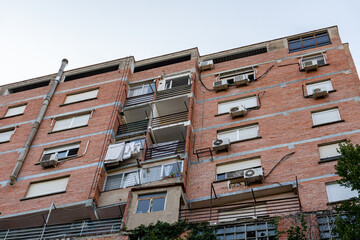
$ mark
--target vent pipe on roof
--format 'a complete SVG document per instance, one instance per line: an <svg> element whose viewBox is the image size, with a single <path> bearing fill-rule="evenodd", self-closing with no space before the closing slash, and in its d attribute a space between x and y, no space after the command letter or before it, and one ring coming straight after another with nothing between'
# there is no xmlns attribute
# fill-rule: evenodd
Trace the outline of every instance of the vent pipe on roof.
<svg viewBox="0 0 360 240"><path fill-rule="evenodd" d="M30 147L38 129L46 111L49 103L62 77L64 70L64 69L68 63L68 59L63 59L59 70L52 85L51 86L49 91L46 97L45 97L44 101L37 118L27 139L20 155L10 177L10 184L12 185L16 183L19 173L27 154Z"/></svg>

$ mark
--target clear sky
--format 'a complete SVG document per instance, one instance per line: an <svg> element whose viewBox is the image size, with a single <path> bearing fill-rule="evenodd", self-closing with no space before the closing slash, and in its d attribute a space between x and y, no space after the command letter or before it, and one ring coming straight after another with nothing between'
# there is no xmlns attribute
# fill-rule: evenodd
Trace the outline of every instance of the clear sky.
<svg viewBox="0 0 360 240"><path fill-rule="evenodd" d="M68 70L132 55L138 60L196 47L202 55L229 49L330 26L338 25L343 43L348 42L358 71L360 67L360 0L316 0L286 1L254 0L250 1L234 0L176 0L97 0L0 0L0 85L33 78L57 72L63 57L69 60Z"/></svg>

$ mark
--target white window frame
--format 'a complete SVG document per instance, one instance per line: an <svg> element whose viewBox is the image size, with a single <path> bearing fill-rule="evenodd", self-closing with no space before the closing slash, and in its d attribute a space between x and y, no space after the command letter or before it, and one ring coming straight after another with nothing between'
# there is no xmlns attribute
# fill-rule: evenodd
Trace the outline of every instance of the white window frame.
<svg viewBox="0 0 360 240"><path fill-rule="evenodd" d="M257 168L261 167L261 160L260 156L255 158L250 159L246 159L239 161L233 161L222 164L220 164L216 165L216 180L227 180L232 178L227 175L234 172ZM221 179L218 179L219 175L222 175L225 174L225 178Z"/></svg>
<svg viewBox="0 0 360 240"><path fill-rule="evenodd" d="M92 113L88 112L80 115L77 115L69 117L66 118L66 117L59 119L55 119L55 123L53 128L52 131L52 132L56 132L58 131L70 129L78 127L86 126L87 125ZM79 125L74 125L77 119L87 116L86 122L84 122ZM61 123L58 122L64 122L69 120L70 119L68 126L64 126L58 129L55 127Z"/></svg>
<svg viewBox="0 0 360 240"><path fill-rule="evenodd" d="M232 100L218 103L218 114L229 113L231 108L235 107L239 107L250 108L258 106L257 97L256 95L252 96L251 96L239 99Z"/></svg>
<svg viewBox="0 0 360 240"><path fill-rule="evenodd" d="M167 192L155 192L153 193L144 194L138 195L138 197L136 207L136 214L145 213L154 212L152 207L153 205L154 199L159 199L164 198L164 201L163 210L160 211L164 211L166 208L166 206ZM145 200L150 200L147 212L138 212L139 201L147 201ZM155 196L151 196L156 194L163 194L165 195ZM146 198L146 197L146 196L150 196L149 197ZM145 197L145 198L140 198L141 197Z"/></svg>
<svg viewBox="0 0 360 240"><path fill-rule="evenodd" d="M245 140L252 139L259 137L259 128L258 124L252 124L254 125L245 126L236 128L229 130L222 131L217 133L217 139L221 139L228 138L230 139L230 142L234 142L241 141ZM242 137L242 134L246 131L251 130L249 129L254 129L255 132L256 130L256 137L255 134L248 137ZM233 137L229 136L229 134L233 134L235 136Z"/></svg>
<svg viewBox="0 0 360 240"><path fill-rule="evenodd" d="M10 141L11 137L14 133L16 128L11 128L9 129L1 129L0 132L0 143L8 142Z"/></svg>
<svg viewBox="0 0 360 240"><path fill-rule="evenodd" d="M164 89L162 90L172 89L173 81L180 78L184 77L188 77L188 81L187 85L190 85L191 81L191 78L189 74L181 74L183 75L179 75L165 78L164 81Z"/></svg>
<svg viewBox="0 0 360 240"><path fill-rule="evenodd" d="M149 88L153 88L152 89L153 94L155 90L155 84L152 82L148 83L146 83L139 85L134 86L130 86L128 94L128 97L133 97L140 96L146 94L148 93L144 93L145 89ZM133 94L132 92L136 89L140 89L141 87L141 92L140 94L132 95Z"/></svg>
<svg viewBox="0 0 360 240"><path fill-rule="evenodd" d="M336 143L332 143L319 145L318 148L320 157L320 161L323 161L334 160L338 159L341 155L338 151L337 153L337 149L339 149L339 144L342 142L338 142Z"/></svg>
<svg viewBox="0 0 360 240"><path fill-rule="evenodd" d="M166 165L171 165L175 163L178 163L182 166L180 166L181 170L180 171L182 175L183 171L183 161L175 161L177 162L165 163L161 165L160 165L149 167L150 168L152 168L161 167L160 174L160 176L156 179L152 181L147 182L143 182L143 171L147 171L148 168L143 168L142 168L138 170L134 170L118 173L111 174L107 175L104 186L103 191L107 191L111 190L124 188L124 180L125 174L132 173L137 173L137 177L136 182L134 185L125 186L128 187L133 186L139 184L139 182L144 183L148 183L162 180L165 176L166 177L164 174L164 167L168 166ZM122 179L118 181L119 183L119 187L115 188L112 188L108 189L107 187L108 181L108 177L114 176L118 176L116 175L122 175L121 178ZM140 182L139 179L139 175L140 177Z"/></svg>
<svg viewBox="0 0 360 240"><path fill-rule="evenodd" d="M78 143L75 143L59 146L54 147L50 148L44 149L42 157L45 155L57 153L59 158L59 159L63 159L69 157L77 156L77 154L75 155L69 155L70 150L75 149L77 148L79 151L80 146L80 142L76 142ZM59 156L59 152L65 152L65 155L67 155L63 157Z"/></svg>
<svg viewBox="0 0 360 240"><path fill-rule="evenodd" d="M340 184L332 182L333 183L326 183L326 190L328 198L328 200L330 203L337 202L341 201L348 200L353 197L358 197L359 195L358 191L354 190L354 191L347 187L343 186L340 185Z"/></svg>
<svg viewBox="0 0 360 240"><path fill-rule="evenodd" d="M306 84L306 88L307 92L308 95L312 95L314 93L314 89L320 88L322 90L320 91L325 91L329 92L333 90L333 86L332 85L331 80L325 80L327 81L323 81L314 83L310 83Z"/></svg>
<svg viewBox="0 0 360 240"><path fill-rule="evenodd" d="M333 109L329 109L320 111L312 112L313 126L322 125L328 123L336 122L341 120L340 114L338 108L331 108ZM332 119L330 119L327 121L321 121L320 117L322 118L327 114L331 114L333 115L328 115L329 118L331 116Z"/></svg>
<svg viewBox="0 0 360 240"><path fill-rule="evenodd" d="M70 94L67 95L64 102L65 105L68 104L85 101L88 100L96 99L99 91L99 88L95 88L97 89L93 89L76 93Z"/></svg>
<svg viewBox="0 0 360 240"><path fill-rule="evenodd" d="M46 181L31 182L26 193L25 198L31 198L50 195L65 192L67 187L70 176L65 176L67 177L63 177L54 179L44 180Z"/></svg>
<svg viewBox="0 0 360 240"><path fill-rule="evenodd" d="M23 105L12 106L8 108L6 113L4 117L10 117L19 115L23 114L27 105L28 104L21 104Z"/></svg>
<svg viewBox="0 0 360 240"><path fill-rule="evenodd" d="M325 65L326 63L326 59L324 55L325 54L318 54L320 55L316 55L307 57L302 57L301 60L302 68L306 67L304 66L304 62L308 61L312 61L314 65L314 61L316 61L316 64L318 64L318 60L323 60ZM321 66L323 65L318 65Z"/></svg>

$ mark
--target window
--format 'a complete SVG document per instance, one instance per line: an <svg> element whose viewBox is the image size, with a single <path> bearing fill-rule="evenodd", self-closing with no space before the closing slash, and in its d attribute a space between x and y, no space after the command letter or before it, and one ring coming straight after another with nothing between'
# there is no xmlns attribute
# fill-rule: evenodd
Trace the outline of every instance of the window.
<svg viewBox="0 0 360 240"><path fill-rule="evenodd" d="M138 200L136 213L143 213L152 212L163 211L165 208L166 191L165 193L156 193L152 194L140 195L138 196Z"/></svg>
<svg viewBox="0 0 360 240"><path fill-rule="evenodd" d="M86 114L77 116L70 117L57 120L56 121L53 130L53 132L62 130L74 128L87 125L89 119L91 114L90 113Z"/></svg>
<svg viewBox="0 0 360 240"><path fill-rule="evenodd" d="M318 83L312 83L306 84L306 88L308 96L313 94L315 89L321 89L321 91L326 91L328 92L333 90L333 88L332 84L330 80L326 80L328 81L316 82Z"/></svg>
<svg viewBox="0 0 360 240"><path fill-rule="evenodd" d="M23 105L19 106L9 107L4 117L7 117L19 115L24 113L26 106L27 105Z"/></svg>
<svg viewBox="0 0 360 240"><path fill-rule="evenodd" d="M277 239L277 229L276 224L270 222L256 222L251 223L245 223L233 225L218 226L215 232L218 240L222 240L235 239L240 240L251 239L256 240L254 239L263 240L273 240Z"/></svg>
<svg viewBox="0 0 360 240"><path fill-rule="evenodd" d="M309 36L297 38L298 39L288 40L289 53L290 52L294 52L303 50L317 47L331 44L329 36L327 32L323 33L314 34Z"/></svg>
<svg viewBox="0 0 360 240"><path fill-rule="evenodd" d="M235 178L243 177L244 175L244 170L261 167L261 159L259 158L254 158L256 159L252 159L241 161L231 162L223 164L220 164L216 166L216 180L230 179Z"/></svg>
<svg viewBox="0 0 360 240"><path fill-rule="evenodd" d="M259 129L257 124L255 125L247 126L225 131L218 132L218 139L220 139L229 138L231 142L234 142L249 139L257 138Z"/></svg>
<svg viewBox="0 0 360 240"><path fill-rule="evenodd" d="M230 74L225 74L220 76L220 80L227 80L228 84L230 85L234 85L236 78L239 77L243 76L251 81L253 81L255 77L254 71L252 70L250 71L246 71L238 72Z"/></svg>
<svg viewBox="0 0 360 240"><path fill-rule="evenodd" d="M320 155L320 161L327 161L336 160L342 155L338 152L337 151L339 148L339 143L336 143L332 144L322 145L318 147Z"/></svg>
<svg viewBox="0 0 360 240"><path fill-rule="evenodd" d="M146 94L154 93L155 89L155 83L146 83L141 85L130 87L128 97L133 97Z"/></svg>
<svg viewBox="0 0 360 240"><path fill-rule="evenodd" d="M69 176L65 177L44 181L30 183L30 185L27 192L25 197L28 198L39 196L41 196L58 193L65 192L69 180Z"/></svg>
<svg viewBox="0 0 360 240"><path fill-rule="evenodd" d="M332 240L339 239L336 234L333 230L336 225L335 224L335 220L336 216L328 215L318 215L317 217L317 221L321 240Z"/></svg>
<svg viewBox="0 0 360 240"><path fill-rule="evenodd" d="M170 89L172 88L190 84L190 78L188 74L186 75L173 77L165 79L165 89Z"/></svg>
<svg viewBox="0 0 360 240"><path fill-rule="evenodd" d="M59 159L68 158L66 157L76 156L78 152L80 145L80 143L76 143L74 144L73 144L62 146L46 149L44 151L43 156L50 155L57 153Z"/></svg>
<svg viewBox="0 0 360 240"><path fill-rule="evenodd" d="M83 101L86 100L95 99L97 96L99 89L95 89L88 91L79 93L71 94L72 95L67 95L65 100L64 103L65 104L66 104Z"/></svg>
<svg viewBox="0 0 360 240"><path fill-rule="evenodd" d="M10 140L10 139L12 135L15 131L15 128L11 128L13 129L1 130L0 131L0 143L5 142L11 141Z"/></svg>
<svg viewBox="0 0 360 240"><path fill-rule="evenodd" d="M326 61L323 55L316 55L318 56L314 56L301 59L303 69L304 68L307 66L305 64L308 62L312 62L312 66L313 65L317 64L318 66L322 66L326 64Z"/></svg>
<svg viewBox="0 0 360 240"><path fill-rule="evenodd" d="M106 191L115 189L124 188L136 185L140 183L147 183L161 180L161 179L169 177L178 177L182 175L182 171L183 163L182 161L178 161L178 162L166 164L158 166L153 167L145 168L124 173L116 174L107 176L104 190ZM141 180L139 180L139 175Z"/></svg>
<svg viewBox="0 0 360 240"><path fill-rule="evenodd" d="M347 200L354 197L359 197L359 195L358 191L354 190L354 191L349 188L336 183L327 183L326 186L326 188L328 199L330 203L335 202L346 200Z"/></svg>
<svg viewBox="0 0 360 240"><path fill-rule="evenodd" d="M253 96L249 97L240 99L232 100L233 101L222 102L218 104L218 114L227 113L229 113L231 108L235 107L239 107L244 106L242 107L249 108L256 107L257 105L257 100L256 96Z"/></svg>
<svg viewBox="0 0 360 240"><path fill-rule="evenodd" d="M313 112L312 115L313 122L314 126L319 125L325 124L327 123L336 122L341 120L338 108L332 108L334 109L325 110L317 112Z"/></svg>

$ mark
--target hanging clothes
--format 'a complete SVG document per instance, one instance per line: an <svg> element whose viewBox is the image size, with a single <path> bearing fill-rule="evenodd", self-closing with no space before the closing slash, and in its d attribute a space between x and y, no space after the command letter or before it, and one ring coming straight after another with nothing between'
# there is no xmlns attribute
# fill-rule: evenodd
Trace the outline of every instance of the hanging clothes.
<svg viewBox="0 0 360 240"><path fill-rule="evenodd" d="M123 156L125 148L125 144L123 141L122 143L114 144L109 145L108 150L107 152L104 160L105 164L110 163L118 162L123 160Z"/></svg>

